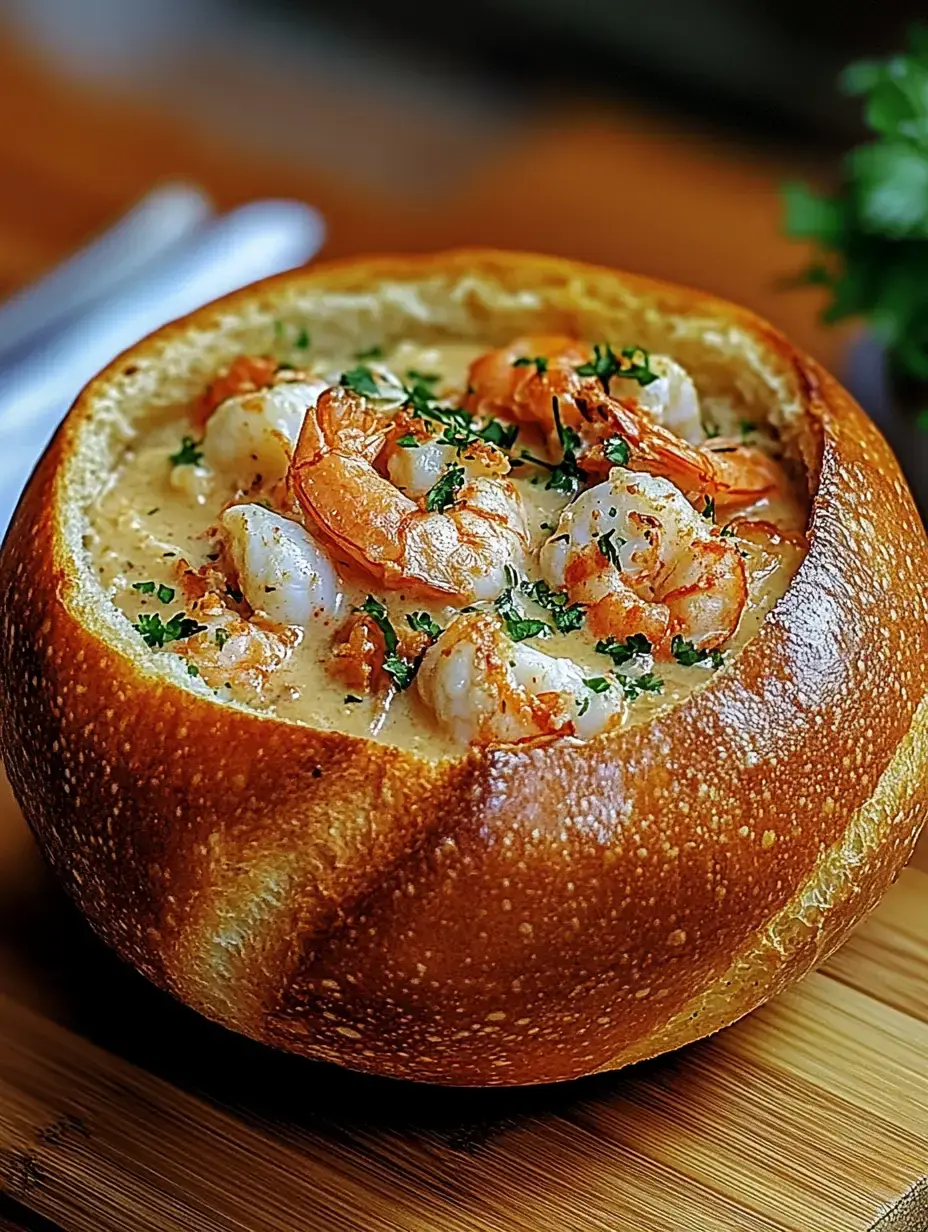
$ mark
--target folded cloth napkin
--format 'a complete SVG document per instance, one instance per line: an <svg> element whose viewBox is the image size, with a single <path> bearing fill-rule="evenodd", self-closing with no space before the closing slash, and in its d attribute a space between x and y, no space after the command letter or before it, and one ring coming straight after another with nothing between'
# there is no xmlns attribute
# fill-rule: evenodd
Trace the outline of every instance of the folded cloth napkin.
<svg viewBox="0 0 928 1232"><path fill-rule="evenodd" d="M258 279L299 266L314 256L324 240L324 224L316 210L294 201L253 202L223 216L205 219L201 210L191 229L145 261L135 261L128 277L116 280L101 273L100 281L108 293L88 304L85 284L95 269L104 269L108 250L103 242L95 241L97 265L88 260L88 251L66 264L79 267L84 277L70 280L80 298L80 311L54 329L21 339L11 359L0 343L0 534L4 533L27 478L79 389L112 359L152 330L218 297ZM35 305L43 300L42 287L21 295L5 309L8 322L21 304L35 317ZM50 275L48 281L60 287L68 283L66 268ZM136 226L132 243L144 241ZM18 324L15 318L9 332L14 333Z"/></svg>

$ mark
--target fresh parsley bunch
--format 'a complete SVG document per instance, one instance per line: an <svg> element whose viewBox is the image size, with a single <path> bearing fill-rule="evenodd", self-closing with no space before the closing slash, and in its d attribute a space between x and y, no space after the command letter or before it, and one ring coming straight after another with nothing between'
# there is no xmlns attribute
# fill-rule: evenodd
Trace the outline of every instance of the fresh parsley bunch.
<svg viewBox="0 0 928 1232"><path fill-rule="evenodd" d="M823 318L830 322L853 316L866 318L876 338L883 343L897 372L928 382L928 26L911 30L908 51L885 60L864 60L850 64L842 76L840 85L847 94L863 97L865 121L877 138L851 150L845 158L842 185L834 194L818 194L802 183L784 186L786 230L791 237L815 241L824 256L801 273L799 281L829 287L832 296Z"/></svg>

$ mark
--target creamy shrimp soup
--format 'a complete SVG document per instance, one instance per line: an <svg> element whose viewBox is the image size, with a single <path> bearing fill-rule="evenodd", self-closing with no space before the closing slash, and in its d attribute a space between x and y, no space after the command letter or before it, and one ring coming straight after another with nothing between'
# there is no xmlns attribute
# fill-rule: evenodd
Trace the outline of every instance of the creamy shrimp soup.
<svg viewBox="0 0 928 1232"><path fill-rule="evenodd" d="M521 338L498 350L453 343L317 356L303 334L289 363L246 354L217 374L194 404L135 438L93 509L87 544L103 586L151 653L180 657L195 689L291 720L365 736L440 758L474 745L557 738L588 740L614 727L643 721L707 682L736 655L786 588L803 555L806 512L802 483L785 466L773 431L713 402L707 410L690 375L670 357L645 352L631 339L581 341L551 336Z"/></svg>

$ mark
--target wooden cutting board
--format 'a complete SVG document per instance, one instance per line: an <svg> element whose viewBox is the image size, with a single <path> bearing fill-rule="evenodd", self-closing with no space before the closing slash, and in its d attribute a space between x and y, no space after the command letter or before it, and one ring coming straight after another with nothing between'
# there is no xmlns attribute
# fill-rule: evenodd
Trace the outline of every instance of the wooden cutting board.
<svg viewBox="0 0 928 1232"><path fill-rule="evenodd" d="M928 873L910 867L876 912L824 969L773 1003L713 1039L632 1071L562 1086L507 1092L461 1092L367 1079L276 1054L213 1027L148 986L99 945L50 881L4 783L0 788L0 1190L0 1225L46 1232L553 1232L847 1232L869 1228L928 1168ZM908 1231L928 1228L928 1213L906 1216L900 1207L898 1221L878 1226Z"/></svg>

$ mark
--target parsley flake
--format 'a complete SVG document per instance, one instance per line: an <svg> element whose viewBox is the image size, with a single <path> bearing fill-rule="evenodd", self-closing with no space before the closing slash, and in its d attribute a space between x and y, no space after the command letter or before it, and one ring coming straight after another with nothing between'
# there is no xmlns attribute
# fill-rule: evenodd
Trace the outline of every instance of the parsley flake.
<svg viewBox="0 0 928 1232"><path fill-rule="evenodd" d="M161 603L166 604L173 602L175 595L175 590L164 584L160 584L157 589L157 597Z"/></svg>
<svg viewBox="0 0 928 1232"><path fill-rule="evenodd" d="M550 635L551 629L547 623L541 620L526 618L514 599L511 587L506 589L495 601L495 607L502 620L507 634L512 642L520 642L531 637Z"/></svg>
<svg viewBox="0 0 928 1232"><path fill-rule="evenodd" d="M610 380L615 377L633 380L643 387L660 378L650 367L650 357L647 351L640 347L627 347L616 353L608 343L594 345L594 359L575 368L578 375L597 377L602 383L604 390L608 391Z"/></svg>
<svg viewBox="0 0 928 1232"><path fill-rule="evenodd" d="M608 690L611 686L611 682L605 677L584 678L583 685L595 693L600 694Z"/></svg>
<svg viewBox="0 0 928 1232"><path fill-rule="evenodd" d="M397 636L384 604L369 594L357 610L371 616L383 635L387 652L392 655L396 652L398 644Z"/></svg>
<svg viewBox="0 0 928 1232"><path fill-rule="evenodd" d="M400 691L405 691L411 684L415 676L418 665L413 663L398 655L391 654L386 656L383 662L383 670L392 680L396 688Z"/></svg>
<svg viewBox="0 0 928 1232"><path fill-rule="evenodd" d="M203 454L199 447L202 441L197 441L189 435L183 435L181 446L177 453L170 455L169 461L175 466L190 465L197 466L202 459Z"/></svg>
<svg viewBox="0 0 928 1232"><path fill-rule="evenodd" d="M169 643L189 638L205 630L206 626L180 612L171 618L167 623L163 623L158 613L149 614L141 613L134 627L149 647L160 648Z"/></svg>
<svg viewBox="0 0 928 1232"><path fill-rule="evenodd" d="M144 594L150 594L154 593L156 586L155 582L151 581L133 583L132 589Z"/></svg>
<svg viewBox="0 0 928 1232"><path fill-rule="evenodd" d="M383 635L386 654L382 666L384 671L391 679L398 690L403 691L411 685L419 666L419 661L411 662L398 654L398 637L384 604L369 594L364 602L357 610L371 616Z"/></svg>
<svg viewBox="0 0 928 1232"><path fill-rule="evenodd" d="M513 361L512 367L528 367L534 365L538 375L542 375L546 373L548 368L548 358L544 356L537 356L533 357L523 356Z"/></svg>
<svg viewBox="0 0 928 1232"><path fill-rule="evenodd" d="M409 433L398 437L396 441L397 446L404 448L420 448L420 443L414 434Z"/></svg>
<svg viewBox="0 0 928 1232"><path fill-rule="evenodd" d="M433 643L439 638L443 630L427 612L421 611L412 613L407 615L407 623L413 631L425 633Z"/></svg>
<svg viewBox="0 0 928 1232"><path fill-rule="evenodd" d="M375 345L360 351L355 354L355 358L361 363L370 360L378 360L383 358L383 348L379 345Z"/></svg>
<svg viewBox="0 0 928 1232"><path fill-rule="evenodd" d="M427 493L425 500L426 510L432 512L441 512L454 502L458 492L464 483L465 476L464 467L451 465Z"/></svg>
<svg viewBox="0 0 928 1232"><path fill-rule="evenodd" d="M354 368L342 373L340 380L342 386L361 396L376 398L380 396L380 390L370 368L364 365L359 365Z"/></svg>
<svg viewBox="0 0 928 1232"><path fill-rule="evenodd" d="M606 440L603 447L604 455L608 461L620 466L627 466L630 456L630 448L627 441L623 437L616 435Z"/></svg>
<svg viewBox="0 0 928 1232"><path fill-rule="evenodd" d="M704 496L704 506L701 512L701 516L710 522L714 522L716 509L714 497Z"/></svg>
<svg viewBox="0 0 928 1232"><path fill-rule="evenodd" d="M642 692L659 693L663 691L663 680L652 673L648 673L637 677L620 676L619 681L628 700L633 701L637 699Z"/></svg>
<svg viewBox="0 0 928 1232"><path fill-rule="evenodd" d="M580 629L585 621L586 608L580 603L569 604L567 592L553 590L545 580L540 579L534 582L522 582L521 589L526 595L541 607L550 612L554 625L558 632L564 634Z"/></svg>
<svg viewBox="0 0 928 1232"><path fill-rule="evenodd" d="M490 419L477 433L480 439L505 451L512 448L519 434L520 429L517 424L506 424L496 419Z"/></svg>
<svg viewBox="0 0 928 1232"><path fill-rule="evenodd" d="M595 648L596 652L605 654L612 658L614 665L618 667L628 662L637 655L650 653L652 649L651 641L643 634L639 633L629 636L623 643L611 636L596 643Z"/></svg>
<svg viewBox="0 0 928 1232"><path fill-rule="evenodd" d="M713 669L718 669L724 664L724 657L719 649L705 650L697 648L693 642L687 641L680 635L675 635L671 642L671 652L676 661L683 666L692 666L709 661Z"/></svg>

